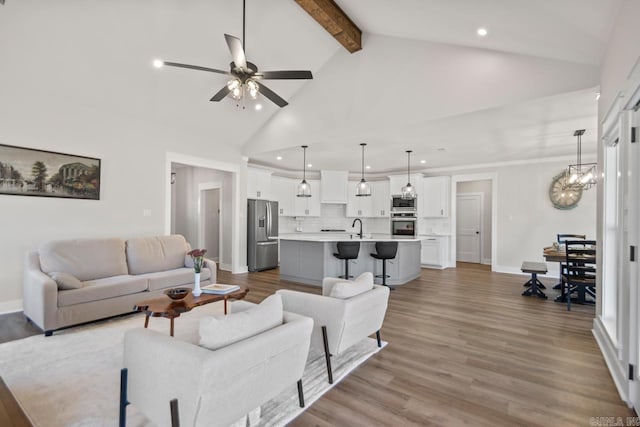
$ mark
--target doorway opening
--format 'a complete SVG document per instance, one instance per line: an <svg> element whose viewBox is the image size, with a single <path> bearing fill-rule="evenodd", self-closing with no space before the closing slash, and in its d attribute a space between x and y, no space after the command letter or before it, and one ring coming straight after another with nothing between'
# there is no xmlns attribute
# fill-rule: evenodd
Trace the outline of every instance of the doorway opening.
<svg viewBox="0 0 640 427"><path fill-rule="evenodd" d="M222 236L221 223L222 192L220 187L208 188L203 188L203 183L200 186L200 212L198 221L200 233L199 239L201 247L207 248L207 257L217 262L220 260L221 234Z"/></svg>
<svg viewBox="0 0 640 427"><path fill-rule="evenodd" d="M452 234L451 257L454 267L458 261L463 262L491 265L493 271L493 266L496 261L496 253L497 229L496 225L497 207L496 199L497 189L497 177L495 173L479 174L452 176Z"/></svg>

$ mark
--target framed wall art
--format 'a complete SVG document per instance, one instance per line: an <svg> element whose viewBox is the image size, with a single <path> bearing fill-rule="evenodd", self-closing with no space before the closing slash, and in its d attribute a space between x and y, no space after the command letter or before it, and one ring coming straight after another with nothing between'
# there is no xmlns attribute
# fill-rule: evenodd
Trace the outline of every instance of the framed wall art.
<svg viewBox="0 0 640 427"><path fill-rule="evenodd" d="M0 195L12 195L35 196L100 200L100 185L101 163L100 159L0 144Z"/></svg>

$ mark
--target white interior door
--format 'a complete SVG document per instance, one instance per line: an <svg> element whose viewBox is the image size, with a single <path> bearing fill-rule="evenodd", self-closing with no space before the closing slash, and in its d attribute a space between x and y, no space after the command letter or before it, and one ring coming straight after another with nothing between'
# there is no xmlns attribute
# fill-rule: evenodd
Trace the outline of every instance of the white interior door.
<svg viewBox="0 0 640 427"><path fill-rule="evenodd" d="M481 196L478 194L459 194L457 198L456 231L456 255L457 261L465 262L478 263L481 261L480 238L481 226L482 222L481 215Z"/></svg>
<svg viewBox="0 0 640 427"><path fill-rule="evenodd" d="M220 212L221 208L220 204L221 190L218 188L201 190L201 209L200 216L202 248L208 249L206 257L218 262L220 258Z"/></svg>

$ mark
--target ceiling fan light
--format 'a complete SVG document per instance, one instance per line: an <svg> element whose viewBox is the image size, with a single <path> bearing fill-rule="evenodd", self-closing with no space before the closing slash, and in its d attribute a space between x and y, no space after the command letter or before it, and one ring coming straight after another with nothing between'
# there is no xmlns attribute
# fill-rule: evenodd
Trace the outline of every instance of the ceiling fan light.
<svg viewBox="0 0 640 427"><path fill-rule="evenodd" d="M242 97L242 84L239 79L233 79L227 82L227 87L233 99L240 100Z"/></svg>
<svg viewBox="0 0 640 427"><path fill-rule="evenodd" d="M159 59L155 59L153 62L153 66L156 68L162 68L164 65L164 61L163 61Z"/></svg>
<svg viewBox="0 0 640 427"><path fill-rule="evenodd" d="M259 86L257 82L253 80L250 79L246 81L246 83L247 87L249 96L253 99L256 100L259 92Z"/></svg>

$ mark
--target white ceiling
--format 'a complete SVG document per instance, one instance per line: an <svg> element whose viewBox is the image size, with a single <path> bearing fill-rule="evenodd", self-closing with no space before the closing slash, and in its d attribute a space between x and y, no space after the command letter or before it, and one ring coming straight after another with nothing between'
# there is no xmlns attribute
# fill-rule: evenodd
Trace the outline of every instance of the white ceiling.
<svg viewBox="0 0 640 427"><path fill-rule="evenodd" d="M0 99L19 99L24 105L65 103L114 112L132 119L159 122L184 132L211 135L211 152L224 145L241 150L253 162L271 164L287 169L301 168L299 145L307 142L314 168L359 170L359 142L371 143L366 153L374 171L403 170L406 166L405 149L412 148L432 166L574 154L574 139L559 137L571 134L575 128L587 128L586 142L595 132L595 93L602 58L620 0L336 0L363 30L363 50L352 56L292 0L247 1L247 58L264 70L309 69L315 74L313 81L274 81L267 84L291 103L282 110L266 101L263 111L238 111L231 100L211 104L208 100L225 82L224 76L182 69L154 69L150 62L155 58L225 69L231 60L222 34L241 36L241 0L58 0L11 1L0 6ZM490 29L484 40L474 34L480 24ZM286 159L280 162L273 160L279 152ZM444 145L446 152L433 151ZM30 91L20 90L28 82Z"/></svg>

